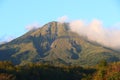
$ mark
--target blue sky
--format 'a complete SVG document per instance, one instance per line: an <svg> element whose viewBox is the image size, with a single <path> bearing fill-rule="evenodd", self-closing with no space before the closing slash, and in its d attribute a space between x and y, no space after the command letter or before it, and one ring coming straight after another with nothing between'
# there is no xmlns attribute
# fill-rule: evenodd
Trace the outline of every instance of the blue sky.
<svg viewBox="0 0 120 80"><path fill-rule="evenodd" d="M35 24L33 23L38 23L41 25L51 21L56 21L58 17L64 16L64 15L68 16L70 20L82 19L83 20L90 21L94 19L97 19L102 21L104 26L108 27L120 23L120 1L118 0L0 0L0 41L5 41L3 40L9 39L20 36L28 31L24 28L28 25Z"/></svg>

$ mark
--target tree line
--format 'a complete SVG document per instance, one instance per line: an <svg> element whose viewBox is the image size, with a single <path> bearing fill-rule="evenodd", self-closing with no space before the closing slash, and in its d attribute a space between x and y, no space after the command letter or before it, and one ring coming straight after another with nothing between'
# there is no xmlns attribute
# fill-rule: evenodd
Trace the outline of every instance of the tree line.
<svg viewBox="0 0 120 80"><path fill-rule="evenodd" d="M17 65L13 65L12 62L6 61L0 61L0 80L120 80L120 62L109 63L109 64L104 60L100 61L96 66L85 67L77 66L55 66L46 64L38 63L31 63L23 66Z"/></svg>

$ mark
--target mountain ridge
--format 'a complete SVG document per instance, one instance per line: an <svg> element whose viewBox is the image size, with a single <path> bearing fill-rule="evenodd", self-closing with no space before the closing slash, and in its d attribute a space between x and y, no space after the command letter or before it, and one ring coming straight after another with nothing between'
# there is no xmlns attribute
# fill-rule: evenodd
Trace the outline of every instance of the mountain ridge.
<svg viewBox="0 0 120 80"><path fill-rule="evenodd" d="M0 60L9 60L13 62L15 64L20 64L22 65L33 62L38 62L51 64L56 65L64 64L65 65L92 65L97 64L100 60L104 59L108 61L109 62L119 61L120 59L120 52L113 50L109 48L96 43L97 42L92 42L88 40L84 37L79 35L76 33L71 31L69 27L69 23L61 23L54 21L46 24L42 27L28 32L22 36L15 39L8 43L0 45Z"/></svg>

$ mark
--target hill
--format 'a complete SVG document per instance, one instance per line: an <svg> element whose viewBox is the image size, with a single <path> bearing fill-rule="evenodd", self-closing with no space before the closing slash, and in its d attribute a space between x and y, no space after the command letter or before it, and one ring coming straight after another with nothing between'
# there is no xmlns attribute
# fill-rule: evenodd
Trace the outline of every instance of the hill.
<svg viewBox="0 0 120 80"><path fill-rule="evenodd" d="M1 61L5 61L6 60L11 61L15 64L19 64L24 65L31 62L36 63L43 63L57 65L94 65L96 64L103 59L109 61L107 62L112 62L119 61L120 59L120 52L103 46L95 42L92 42L88 40L84 36L80 36L76 33L71 31L69 28L69 23L61 23L53 21L44 25L44 26L38 29L30 31L24 35L8 43L0 45L0 59Z"/></svg>

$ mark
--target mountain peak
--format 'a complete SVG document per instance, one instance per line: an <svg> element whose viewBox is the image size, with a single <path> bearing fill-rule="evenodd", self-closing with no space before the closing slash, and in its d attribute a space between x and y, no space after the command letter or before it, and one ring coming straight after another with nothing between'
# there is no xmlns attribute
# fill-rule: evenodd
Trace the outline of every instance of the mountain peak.
<svg viewBox="0 0 120 80"><path fill-rule="evenodd" d="M50 22L46 24L45 25L34 32L33 31L32 35L44 35L50 34L54 35L52 34L60 35L69 30L68 23L62 23L55 21L51 21L53 22Z"/></svg>
<svg viewBox="0 0 120 80"><path fill-rule="evenodd" d="M112 50L105 48L99 45L96 45L86 40L82 37L81 37L76 33L70 31L69 28L69 23L62 23L54 21L53 21L46 24L42 27L33 31L31 31L20 37L6 44L0 46L0 60L9 60L16 64L26 64L30 62L35 62L50 63L56 65L60 63L62 64L69 65L69 64L76 65L90 65L95 64L101 60L101 59L105 59L110 62L111 61L119 61L120 59L120 57L119 52L116 52Z"/></svg>

